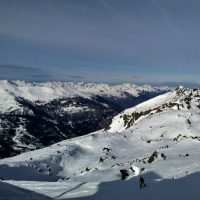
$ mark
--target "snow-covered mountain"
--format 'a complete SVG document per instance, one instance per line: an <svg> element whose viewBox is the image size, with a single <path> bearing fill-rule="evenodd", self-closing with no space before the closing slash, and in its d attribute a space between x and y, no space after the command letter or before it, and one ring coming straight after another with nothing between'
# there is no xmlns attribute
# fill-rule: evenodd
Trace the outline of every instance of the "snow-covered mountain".
<svg viewBox="0 0 200 200"><path fill-rule="evenodd" d="M113 199L117 200L126 199L191 199L195 200L199 199L200 157L199 158L200 144L200 90L194 89L187 89L180 87L173 91L159 96L126 110L114 117L106 130L102 130L83 136L63 141L46 148L29 152L10 158L0 160L0 177L8 184L12 185L57 199L104 199L109 200ZM144 188L143 190L139 189L138 178L139 174L143 176L148 187ZM122 181L122 173L127 175L126 181Z"/></svg>
<svg viewBox="0 0 200 200"><path fill-rule="evenodd" d="M23 109L20 106L16 101L16 97L20 97L28 100L32 102L38 102L43 103L52 101L52 100L65 98L76 97L78 96L89 99L93 96L99 96L107 98L122 99L122 98L126 99L130 96L134 97L138 97L144 94L148 94L157 93L157 94L171 90L171 88L162 86L163 87L152 87L148 85L139 86L132 84L112 85L106 84L84 83L80 82L76 83L70 82L55 82L35 83L31 83L23 81L14 81L0 80L0 113L9 113L17 110L23 113ZM131 107L136 102L132 102L128 107ZM122 107L126 106L121 103Z"/></svg>
<svg viewBox="0 0 200 200"><path fill-rule="evenodd" d="M100 129L104 127L109 123L113 116L117 114L125 108L135 105L138 103L169 90L167 87L155 88L147 85L143 86L139 86L127 84L113 86L106 84L63 83L59 82L34 83L30 83L23 81L10 81L2 80L0 83L0 158L16 155L23 152L40 148L56 143L65 139L83 135Z"/></svg>

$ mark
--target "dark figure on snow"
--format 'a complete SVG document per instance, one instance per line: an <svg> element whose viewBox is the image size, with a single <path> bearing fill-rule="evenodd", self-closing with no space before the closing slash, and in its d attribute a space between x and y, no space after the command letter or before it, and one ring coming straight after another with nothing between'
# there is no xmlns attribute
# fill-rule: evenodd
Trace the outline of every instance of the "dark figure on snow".
<svg viewBox="0 0 200 200"><path fill-rule="evenodd" d="M146 186L144 182L144 178L140 176L140 181L139 179L140 187L141 189L143 185L144 188Z"/></svg>

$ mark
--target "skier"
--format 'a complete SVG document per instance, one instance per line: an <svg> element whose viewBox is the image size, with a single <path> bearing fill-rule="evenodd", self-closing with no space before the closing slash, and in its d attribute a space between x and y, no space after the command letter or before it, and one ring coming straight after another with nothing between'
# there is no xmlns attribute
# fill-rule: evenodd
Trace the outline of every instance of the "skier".
<svg viewBox="0 0 200 200"><path fill-rule="evenodd" d="M146 185L144 182L144 178L140 176L140 181L139 179L140 187L141 189L143 185L144 188Z"/></svg>

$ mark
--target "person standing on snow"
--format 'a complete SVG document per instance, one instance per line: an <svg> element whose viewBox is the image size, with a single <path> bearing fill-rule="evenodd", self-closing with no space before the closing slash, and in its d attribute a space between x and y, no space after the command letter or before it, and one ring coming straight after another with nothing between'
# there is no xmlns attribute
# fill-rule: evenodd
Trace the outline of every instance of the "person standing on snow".
<svg viewBox="0 0 200 200"><path fill-rule="evenodd" d="M146 185L144 182L144 179L141 175L140 177L140 181L139 179L140 187L141 189L143 185L144 188Z"/></svg>

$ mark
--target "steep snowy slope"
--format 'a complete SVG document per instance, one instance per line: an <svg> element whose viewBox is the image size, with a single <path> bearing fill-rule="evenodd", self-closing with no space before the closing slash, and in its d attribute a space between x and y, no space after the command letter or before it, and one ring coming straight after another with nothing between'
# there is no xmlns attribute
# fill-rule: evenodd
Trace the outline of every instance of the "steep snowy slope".
<svg viewBox="0 0 200 200"><path fill-rule="evenodd" d="M43 83L29 83L22 81L0 81L0 158L2 158L16 155L20 153L48 146L65 139L83 135L100 129L106 126L112 118L114 116L124 109L122 108L137 103L161 93L170 88L153 88L149 86L138 86L127 84L115 86L111 86L106 84L94 84L72 83L51 82ZM131 102L127 104L122 103L129 100Z"/></svg>
<svg viewBox="0 0 200 200"><path fill-rule="evenodd" d="M70 198L83 199L169 199L199 199L200 157L199 158L200 144L200 91L195 89L191 90L180 87L176 91L165 94L126 110L113 118L112 122L107 130L101 130L88 135L64 141L43 149L24 153L15 157L0 160L0 177L11 184L37 192L58 199L66 199ZM144 177L148 187L143 190L139 190L138 177L140 174ZM126 170L129 175L126 181L121 181L122 176L120 170ZM56 182L46 182L48 181L58 181Z"/></svg>
<svg viewBox="0 0 200 200"><path fill-rule="evenodd" d="M163 111L171 109L176 110L181 110L190 109L192 105L195 110L198 109L199 91L195 89L193 90L187 90L182 87L178 87L175 92L168 93L161 95L134 107L126 110L115 117L113 118L112 122L108 128L108 131L111 132L121 131L126 129L128 128L140 119L141 119L146 116L150 115L150 116Z"/></svg>

